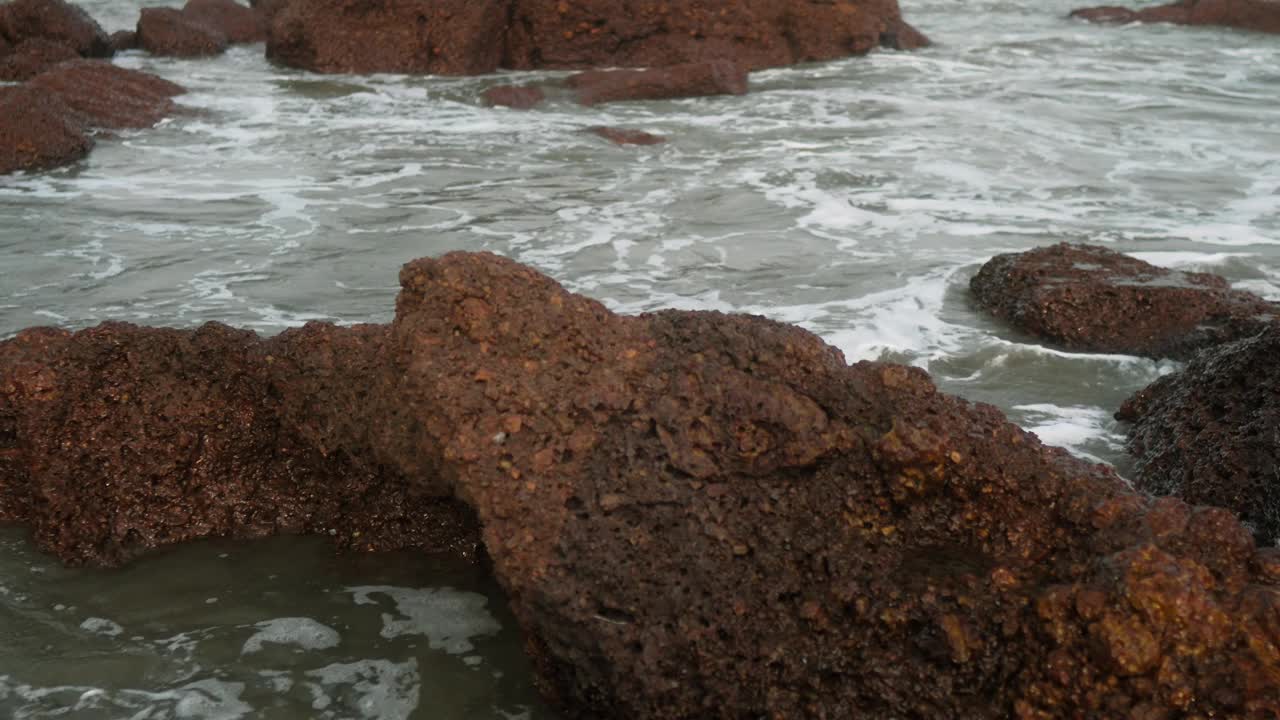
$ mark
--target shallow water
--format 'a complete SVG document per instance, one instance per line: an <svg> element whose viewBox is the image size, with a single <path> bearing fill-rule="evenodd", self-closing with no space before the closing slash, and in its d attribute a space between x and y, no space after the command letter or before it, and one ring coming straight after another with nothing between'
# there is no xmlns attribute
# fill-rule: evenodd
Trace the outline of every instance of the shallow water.
<svg viewBox="0 0 1280 720"><path fill-rule="evenodd" d="M457 249L490 250L527 262L624 313L667 307L753 312L806 326L841 348L849 359L881 358L924 366L946 391L995 404L1045 440L1125 470L1121 430L1109 416L1123 398L1177 364L1129 357L1069 354L1038 345L973 310L967 299L967 279L991 255L1064 240L1102 243L1161 265L1223 273L1238 287L1280 299L1280 41L1271 36L1224 30L1157 26L1097 27L1063 19L1072 2L904 0L906 16L938 43L933 48L753 74L749 96L581 108L559 95L533 113L479 107L477 96L490 85L555 79L556 72L471 78L325 77L269 66L256 45L210 60L170 60L129 53L118 61L184 83L193 112L148 131L103 138L87 162L62 171L0 180L0 337L34 323L82 327L109 317L179 327L216 319L270 333L307 320L386 321L391 317L398 266L411 258ZM480 574L436 560L333 558L323 545L304 541L183 548L119 572L60 571L10 533L0 549L0 709L47 717L354 717L382 701L420 718L548 717L538 706L500 599ZM500 623L504 631L466 635L474 650L452 655L420 635L386 639L383 611L403 628L430 635L435 616L410 612L448 589L472 631ZM667 134L666 146L620 149L580 130L603 123ZM131 25L141 2L96 0L83 3L110 30ZM242 652L257 631L293 642ZM71 709L69 685L108 710ZM401 588L359 596L362 585Z"/></svg>

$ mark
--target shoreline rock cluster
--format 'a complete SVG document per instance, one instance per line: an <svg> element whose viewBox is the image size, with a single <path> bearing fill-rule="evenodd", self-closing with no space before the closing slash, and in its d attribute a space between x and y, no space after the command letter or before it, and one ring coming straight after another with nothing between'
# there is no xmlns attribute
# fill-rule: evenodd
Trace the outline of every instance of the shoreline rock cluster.
<svg viewBox="0 0 1280 720"><path fill-rule="evenodd" d="M315 323L270 339L216 325L187 331L108 324L77 333L34 328L0 344L0 516L32 526L42 546L70 561L114 563L150 547L208 534L319 533L437 549L474 543L475 532L524 632L541 686L567 717L666 718L727 717L1164 717L1192 714L1261 718L1280 712L1280 549L1259 547L1230 511L1137 493L1105 466L1088 464L1012 425L995 408L945 395L918 369L883 363L846 364L841 354L807 331L756 317L679 310L623 317L517 263L488 254L455 253L406 264L391 325L340 327Z"/></svg>

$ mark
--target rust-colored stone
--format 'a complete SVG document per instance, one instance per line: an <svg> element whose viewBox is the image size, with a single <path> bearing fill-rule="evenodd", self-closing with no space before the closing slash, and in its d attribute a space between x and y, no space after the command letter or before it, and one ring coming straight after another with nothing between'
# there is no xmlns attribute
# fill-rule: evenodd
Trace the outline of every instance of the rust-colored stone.
<svg viewBox="0 0 1280 720"><path fill-rule="evenodd" d="M170 8L143 8L136 29L136 39L140 48L154 55L181 57L197 57L217 55L227 50L228 38L220 30L192 19L179 10Z"/></svg>
<svg viewBox="0 0 1280 720"><path fill-rule="evenodd" d="M588 127L586 131L619 145L653 145L665 143L667 138L638 130L603 126Z"/></svg>
<svg viewBox="0 0 1280 720"><path fill-rule="evenodd" d="M110 35L109 42L113 52L123 52L129 50L134 50L139 48L136 31L128 30L116 31Z"/></svg>
<svg viewBox="0 0 1280 720"><path fill-rule="evenodd" d="M82 9L63 0L15 0L0 6L0 35L15 45L25 40L39 38L61 43L74 49L78 54L88 57L109 57L111 53L108 37L101 27Z"/></svg>
<svg viewBox="0 0 1280 720"><path fill-rule="evenodd" d="M566 81L576 92L576 98L579 103L587 106L618 101L651 100L721 95L739 95L747 93L748 79L746 70L728 61L713 61L640 70L611 70L589 71L570 76Z"/></svg>
<svg viewBox="0 0 1280 720"><path fill-rule="evenodd" d="M62 63L32 79L29 85L55 93L80 122L86 125L113 129L150 127L174 112L176 107L171 97L186 92L181 86L147 73L123 68L102 60L77 60Z"/></svg>
<svg viewBox="0 0 1280 720"><path fill-rule="evenodd" d="M1134 10L1115 6L1094 7L1075 10L1070 13L1071 17L1102 23L1124 23L1139 22L1221 26L1270 33L1280 33L1280 5L1272 0L1184 0L1170 4Z"/></svg>
<svg viewBox="0 0 1280 720"><path fill-rule="evenodd" d="M86 156L93 145L82 122L74 118L70 109L57 95L44 89L25 86L0 87L0 175L21 171L43 170L77 161Z"/></svg>
<svg viewBox="0 0 1280 720"><path fill-rule="evenodd" d="M23 41L10 53L0 58L0 81L20 82L30 79L44 70L66 60L80 58L79 53L69 46L62 43L41 38L34 38Z"/></svg>
<svg viewBox="0 0 1280 720"><path fill-rule="evenodd" d="M1174 495L1189 502L1218 505L1233 510L1254 529L1259 544L1274 544L1280 537L1280 379L1275 358L1280 357L1280 326L1273 325L1258 335L1204 351L1181 372L1165 376L1127 400L1116 417L1131 422L1128 449L1137 458L1134 479L1137 486L1151 493Z"/></svg>
<svg viewBox="0 0 1280 720"><path fill-rule="evenodd" d="M224 35L230 44L241 44L263 42L266 38L266 21L262 14L247 6L239 4L233 0L188 0L181 12L183 17L197 24L203 25Z"/></svg>
<svg viewBox="0 0 1280 720"><path fill-rule="evenodd" d="M482 94L482 101L489 106L503 106L515 109L530 109L542 103L546 97L544 93L539 87L525 86L514 86L504 85L488 88Z"/></svg>
<svg viewBox="0 0 1280 720"><path fill-rule="evenodd" d="M1070 350L1127 353L1151 357L1187 358L1200 349L1256 333L1277 317L1276 306L1252 294L1231 290L1227 281L1218 275L1167 270L1099 246L1060 244L1020 253L1000 255L987 262L969 283L977 304L1020 330Z"/></svg>

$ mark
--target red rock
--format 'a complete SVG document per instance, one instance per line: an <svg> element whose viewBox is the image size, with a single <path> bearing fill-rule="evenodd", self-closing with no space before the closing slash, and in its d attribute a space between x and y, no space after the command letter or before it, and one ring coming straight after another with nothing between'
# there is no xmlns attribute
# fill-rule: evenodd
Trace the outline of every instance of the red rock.
<svg viewBox="0 0 1280 720"><path fill-rule="evenodd" d="M987 262L969 284L979 306L1027 333L1070 350L1135 354L1150 357L1186 358L1203 348L1257 333L1277 316L1277 306L1249 293L1231 290L1226 279L1212 274L1171 271L1098 246L1061 244L1021 253L1000 255Z"/></svg>
<svg viewBox="0 0 1280 720"><path fill-rule="evenodd" d="M58 42L39 38L35 38L22 41L11 53L0 58L0 81L22 82L29 79L44 70L60 62L71 59L79 59L80 55L71 47Z"/></svg>
<svg viewBox="0 0 1280 720"><path fill-rule="evenodd" d="M262 15L249 7L230 0L189 0L180 12L187 19L210 28L224 35L230 44L239 44L263 42L266 38L266 21Z"/></svg>
<svg viewBox="0 0 1280 720"><path fill-rule="evenodd" d="M1205 350L1178 373L1165 376L1128 400L1116 417L1130 422L1128 450L1135 456L1134 481L1138 487L1151 493L1174 495L1192 503L1220 505L1239 514L1254 530L1259 544L1273 545L1280 536L1280 370L1275 359L1280 356L1280 326L1270 326L1259 335Z"/></svg>
<svg viewBox="0 0 1280 720"><path fill-rule="evenodd" d="M182 87L153 75L116 66L107 61L77 60L63 63L33 78L29 84L57 95L81 124L112 129L149 127L175 112L176 107L171 97L186 92Z"/></svg>
<svg viewBox="0 0 1280 720"><path fill-rule="evenodd" d="M1272 0L1185 0L1167 5L1131 10L1112 6L1089 8L1072 11L1069 16L1096 22L1124 23L1131 22L1168 23L1187 25L1199 25L1222 26L1268 33L1280 33L1280 5Z"/></svg>
<svg viewBox="0 0 1280 720"><path fill-rule="evenodd" d="M545 98L545 94L540 88L528 86L497 86L485 90L482 94L482 101L489 106L503 106L518 109L530 109L540 104Z"/></svg>
<svg viewBox="0 0 1280 720"><path fill-rule="evenodd" d="M107 35L97 23L79 7L60 0L14 0L6 5L0 6L0 34L16 45L24 40L39 38L59 42L73 48L81 55L89 57L109 57L111 53Z"/></svg>
<svg viewBox="0 0 1280 720"><path fill-rule="evenodd" d="M26 86L0 87L0 176L22 170L29 171L42 170L74 162L86 156L93 145L82 123L73 118L70 110L58 96L43 89Z"/></svg>
<svg viewBox="0 0 1280 720"><path fill-rule="evenodd" d="M228 39L222 32L192 20L179 11L171 8L143 8L137 25L136 36L139 47L154 55L181 57L195 57L216 55L226 51Z"/></svg>
<svg viewBox="0 0 1280 720"><path fill-rule="evenodd" d="M263 20L265 26L269 28L271 22L274 17L291 0L249 0L252 8Z"/></svg>
<svg viewBox="0 0 1280 720"><path fill-rule="evenodd" d="M727 61L715 61L640 70L618 70L590 71L571 76L566 81L576 92L576 99L580 104L589 105L621 101L669 99L674 98L745 94L748 86L746 70Z"/></svg>
<svg viewBox="0 0 1280 720"><path fill-rule="evenodd" d="M502 61L504 36L508 17L506 0L387 0L376 2L353 3L348 0L313 0L287 3L272 19L266 52L269 59L280 64L328 73L424 73L448 75L467 75L494 72Z"/></svg>
<svg viewBox="0 0 1280 720"><path fill-rule="evenodd" d="M111 34L109 40L113 52L120 52L137 49L139 48L136 31L116 31Z"/></svg>
<svg viewBox="0 0 1280 720"><path fill-rule="evenodd" d="M586 131L619 145L653 145L665 143L667 139L643 131L601 126L587 128Z"/></svg>

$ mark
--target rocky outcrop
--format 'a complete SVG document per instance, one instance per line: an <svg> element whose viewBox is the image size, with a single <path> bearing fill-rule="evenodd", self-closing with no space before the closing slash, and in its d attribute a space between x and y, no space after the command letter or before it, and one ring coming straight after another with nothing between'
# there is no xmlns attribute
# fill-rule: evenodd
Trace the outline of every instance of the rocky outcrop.
<svg viewBox="0 0 1280 720"><path fill-rule="evenodd" d="M1071 17L1102 23L1131 23L1136 22L1220 26L1271 33L1280 33L1280 5L1272 0L1185 0L1171 4L1134 10L1116 6L1093 7L1071 11Z"/></svg>
<svg viewBox="0 0 1280 720"><path fill-rule="evenodd" d="M0 175L21 171L39 171L74 162L86 156L93 145L84 128L58 96L45 90L24 86L0 87Z"/></svg>
<svg viewBox="0 0 1280 720"><path fill-rule="evenodd" d="M274 6L267 50L269 58L282 64L322 72L387 72L478 75L503 67L517 69L661 66L726 61L748 70L863 54L878 46L908 49L926 45L928 39L902 20L896 0L752 0L729 4L699 0L680 3L640 3L617 0L566 2L559 0L446 0L438 2L403 0L354 4L340 0L315 0Z"/></svg>
<svg viewBox="0 0 1280 720"><path fill-rule="evenodd" d="M1073 351L1126 353L1150 357L1187 358L1203 348L1255 334L1277 318L1277 306L1249 293L1232 290L1224 278L1210 274L1173 271L1097 246L1063 244L1012 254L1000 255L987 262L969 283L977 305L1024 332Z"/></svg>
<svg viewBox="0 0 1280 720"><path fill-rule="evenodd" d="M594 126L585 131L619 145L655 145L665 143L666 139L660 136L637 130L602 126Z"/></svg>
<svg viewBox="0 0 1280 720"><path fill-rule="evenodd" d="M1260 544L1275 544L1280 538L1280 370L1275 359L1280 356L1280 326L1272 326L1258 335L1204 351L1182 371L1164 377L1128 399L1116 417L1130 422L1128 450L1136 457L1134 481L1139 488L1155 494L1174 495L1192 503L1218 505L1235 511L1254 531Z"/></svg>
<svg viewBox="0 0 1280 720"><path fill-rule="evenodd" d="M482 102L488 106L502 106L517 109L530 109L542 103L545 99L545 94L540 88L531 86L514 86L504 85L489 88L482 93Z"/></svg>
<svg viewBox="0 0 1280 720"><path fill-rule="evenodd" d="M0 6L0 35L15 45L30 39L43 39L69 46L83 57L109 57L111 53L108 37L101 27L83 10L62 0L15 0Z"/></svg>
<svg viewBox="0 0 1280 720"><path fill-rule="evenodd" d="M154 55L181 57L198 57L216 55L225 51L228 46L228 37L218 30L188 17L181 11L170 8L144 8L141 12L136 31L136 39L140 48Z"/></svg>
<svg viewBox="0 0 1280 720"><path fill-rule="evenodd" d="M113 52L123 52L129 50L139 49L137 35L136 31L123 30L115 32L110 35L109 42Z"/></svg>
<svg viewBox="0 0 1280 720"><path fill-rule="evenodd" d="M8 54L0 57L0 81L21 82L29 79L50 67L66 60L81 58L73 48L62 43L41 38L33 38L22 42Z"/></svg>
<svg viewBox="0 0 1280 720"><path fill-rule="evenodd" d="M755 317L689 312L618 316L528 268L492 255L458 253L405 266L393 325L346 329L316 324L266 341L216 325L192 332L109 325L83 332L31 331L0 345L0 496L5 512L33 524L44 545L72 559L115 561L150 543L202 532L344 531L349 521L315 510L316 523L281 515L359 482L354 509L386 487L460 500L475 513L492 566L524 631L543 688L568 716L649 719L709 717L1267 717L1280 711L1280 551L1259 549L1230 512L1137 494L1109 470L1074 459L1006 422L996 409L943 395L919 369L880 363L846 365L840 353L806 331Z"/></svg>
<svg viewBox="0 0 1280 720"><path fill-rule="evenodd" d="M242 44L262 42L266 39L267 23L264 17L253 9L230 0L189 0L183 8L181 12L184 17L192 22L206 26L224 35L230 44Z"/></svg>
<svg viewBox="0 0 1280 720"><path fill-rule="evenodd" d="M746 70L728 61L713 61L639 70L616 70L590 71L570 76L565 82L575 90L577 103L587 106L618 101L651 100L722 95L741 95L747 93L748 79Z"/></svg>

